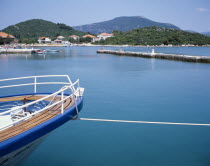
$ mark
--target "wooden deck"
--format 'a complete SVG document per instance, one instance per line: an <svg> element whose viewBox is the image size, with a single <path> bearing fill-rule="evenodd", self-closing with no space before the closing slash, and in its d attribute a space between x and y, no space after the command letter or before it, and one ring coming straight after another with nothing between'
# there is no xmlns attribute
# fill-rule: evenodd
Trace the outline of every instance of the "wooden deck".
<svg viewBox="0 0 210 166"><path fill-rule="evenodd" d="M35 115L29 119L8 128L4 130L0 131L0 142L4 141L23 132L28 130L50 119L61 113L61 104L57 104L51 108L40 113L36 115ZM34 96L30 95L32 96L27 96L11 97L2 99L0 101L13 101L19 99L17 100L22 100L25 98L32 100L38 99L44 97L42 96ZM74 102L73 98L68 98L64 103L64 109L66 109L70 107L74 104ZM57 100L55 101L60 101L60 97L59 97L55 99Z"/></svg>
<svg viewBox="0 0 210 166"><path fill-rule="evenodd" d="M11 101L15 101L27 99L25 100L37 100L42 98L46 96L38 95L27 95L25 96L18 96L10 97L0 98L0 102ZM48 97L50 98L44 99L47 100L52 100L53 97ZM59 98L58 96L57 98Z"/></svg>

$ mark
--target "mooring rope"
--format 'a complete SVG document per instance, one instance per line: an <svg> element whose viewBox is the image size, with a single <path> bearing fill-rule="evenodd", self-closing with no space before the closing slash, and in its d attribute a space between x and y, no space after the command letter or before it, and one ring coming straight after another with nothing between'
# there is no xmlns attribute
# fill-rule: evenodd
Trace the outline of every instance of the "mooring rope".
<svg viewBox="0 0 210 166"><path fill-rule="evenodd" d="M82 118L77 119L79 120L94 121L110 122L114 122L127 123L134 123L149 124L156 124L171 125L183 125L198 126L210 126L210 124L194 123L184 123L168 122L160 122L144 121L134 121L122 120L118 120L102 119L98 119Z"/></svg>

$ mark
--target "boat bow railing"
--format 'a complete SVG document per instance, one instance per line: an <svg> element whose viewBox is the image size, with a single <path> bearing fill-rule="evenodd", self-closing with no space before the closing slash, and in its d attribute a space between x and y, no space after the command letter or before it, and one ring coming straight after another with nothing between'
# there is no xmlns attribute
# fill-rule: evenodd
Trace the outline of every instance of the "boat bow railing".
<svg viewBox="0 0 210 166"><path fill-rule="evenodd" d="M15 87L26 86L33 85L34 87L34 93L38 92L37 91L37 85L55 84L67 85L71 85L72 83L72 82L69 76L67 75L42 75L40 76L33 76L23 77L13 78L5 79L1 79L0 82L10 81L17 80L21 80L33 78L34 80L35 81L31 83L21 84L16 84L4 86L0 86L0 88L6 88ZM67 79L69 81L67 82L38 82L38 78L48 78L50 77L62 77ZM73 88L72 86L73 90L75 90L74 86Z"/></svg>
<svg viewBox="0 0 210 166"><path fill-rule="evenodd" d="M84 88L81 88L79 83L79 79L77 80L73 83L72 82L68 75L46 75L42 76L38 76L22 77L18 78L4 79L0 80L0 82L3 81L17 80L21 79L34 78L34 82L32 83L22 84L10 85L4 86L0 86L0 88L6 88L22 86L34 85L34 90L35 94L36 92L37 85L50 84L62 84L66 85L64 86L59 90L55 92L37 100L25 104L21 106L17 106L12 108L11 109L0 113L0 116L3 115L19 110L26 108L32 105L47 99L52 98L52 99L49 104L45 107L30 114L30 115L14 121L13 122L1 127L0 130L4 129L21 122L45 110L49 109L58 104L61 104L61 113L65 112L64 111L64 101L71 97L74 98L74 102L76 107L77 115L78 113L78 111L76 103L78 97L83 95ZM37 82L37 78L41 78L42 77L66 77L68 81L69 82ZM56 96L60 96L61 99L59 100L60 101L52 102ZM68 95L67 96L65 92L70 89L72 93ZM74 87L76 86L77 88Z"/></svg>

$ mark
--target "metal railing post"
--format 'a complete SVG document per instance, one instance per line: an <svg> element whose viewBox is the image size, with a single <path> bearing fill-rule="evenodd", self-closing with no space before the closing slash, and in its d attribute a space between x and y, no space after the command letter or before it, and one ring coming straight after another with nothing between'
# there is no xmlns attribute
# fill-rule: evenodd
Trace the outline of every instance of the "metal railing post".
<svg viewBox="0 0 210 166"><path fill-rule="evenodd" d="M64 96L64 92L62 90L61 97L61 102L62 100L61 105L62 103L61 108L61 113L65 112L64 111L64 105L63 107L64 100L63 102Z"/></svg>
<svg viewBox="0 0 210 166"><path fill-rule="evenodd" d="M35 75L34 80L34 93L38 92L37 91L37 86L36 88L37 83L37 79Z"/></svg>
<svg viewBox="0 0 210 166"><path fill-rule="evenodd" d="M66 76L71 85L73 84L69 76L68 75ZM72 91L75 91L75 87L73 86L71 87Z"/></svg>

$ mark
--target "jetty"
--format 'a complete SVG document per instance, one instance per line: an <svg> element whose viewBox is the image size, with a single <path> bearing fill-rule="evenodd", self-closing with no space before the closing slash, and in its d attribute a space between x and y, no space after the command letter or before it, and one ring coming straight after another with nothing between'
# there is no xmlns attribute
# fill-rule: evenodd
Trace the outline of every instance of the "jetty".
<svg viewBox="0 0 210 166"><path fill-rule="evenodd" d="M118 51L113 50L109 50L101 49L102 50L98 50L97 53L104 54L111 54L125 56L131 56L147 58L151 58L164 59L180 61L193 62L206 63L210 63L210 55L209 57L205 56L201 56L185 55L172 54L160 53L156 53L153 48L152 51L153 52L132 52L120 50Z"/></svg>
<svg viewBox="0 0 210 166"><path fill-rule="evenodd" d="M24 48L19 49L9 48L1 48L0 51L0 53L35 53L36 50L40 50L38 49L32 49L34 48L30 49L26 48L22 49Z"/></svg>

